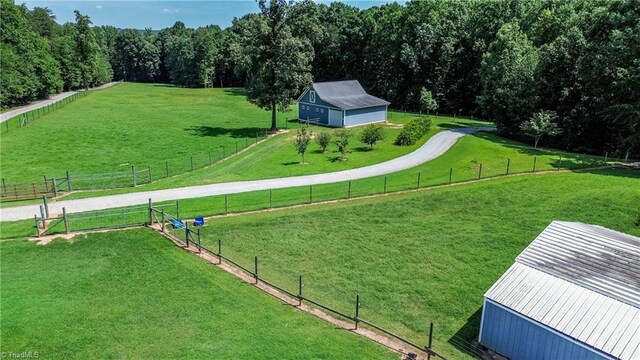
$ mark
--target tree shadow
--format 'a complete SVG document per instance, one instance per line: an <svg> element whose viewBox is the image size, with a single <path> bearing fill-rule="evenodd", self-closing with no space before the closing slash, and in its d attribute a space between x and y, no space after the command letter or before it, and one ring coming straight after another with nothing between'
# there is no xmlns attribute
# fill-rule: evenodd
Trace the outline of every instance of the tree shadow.
<svg viewBox="0 0 640 360"><path fill-rule="evenodd" d="M486 348L479 344L477 340L480 328L482 313L482 307L479 307L467 320L465 324L452 336L446 341L460 351L473 357L477 357L485 354Z"/></svg>
<svg viewBox="0 0 640 360"><path fill-rule="evenodd" d="M374 150L374 149L371 148L366 146L361 146L353 148L353 151L358 152L370 152Z"/></svg>
<svg viewBox="0 0 640 360"><path fill-rule="evenodd" d="M178 88L179 86L171 84L153 84L154 87L161 87L174 88Z"/></svg>
<svg viewBox="0 0 640 360"><path fill-rule="evenodd" d="M244 89L240 88L225 88L224 91L225 95L236 96L246 97L247 95L246 91Z"/></svg>
<svg viewBox="0 0 640 360"><path fill-rule="evenodd" d="M282 165L286 166L295 165L299 165L300 163L300 161L292 161L288 162L283 162Z"/></svg>
<svg viewBox="0 0 640 360"><path fill-rule="evenodd" d="M264 135L264 129L256 127L244 128L227 128L208 126L193 126L191 127L185 128L185 131L189 132L193 135L204 137L208 137L229 136L233 138L255 138L260 134Z"/></svg>

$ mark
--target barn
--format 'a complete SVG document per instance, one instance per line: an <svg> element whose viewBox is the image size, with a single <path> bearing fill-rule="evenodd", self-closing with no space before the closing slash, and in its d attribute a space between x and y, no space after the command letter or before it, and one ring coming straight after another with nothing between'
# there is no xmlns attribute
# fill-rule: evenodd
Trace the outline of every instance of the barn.
<svg viewBox="0 0 640 360"><path fill-rule="evenodd" d="M334 127L350 127L373 123L386 122L389 102L368 94L356 79L351 81L317 82L303 92L298 101L298 117L300 121L309 122Z"/></svg>
<svg viewBox="0 0 640 360"><path fill-rule="evenodd" d="M481 344L510 359L568 359L640 359L640 238L614 231L598 226L579 223L554 221L518 256L515 262L485 294L479 339Z"/></svg>

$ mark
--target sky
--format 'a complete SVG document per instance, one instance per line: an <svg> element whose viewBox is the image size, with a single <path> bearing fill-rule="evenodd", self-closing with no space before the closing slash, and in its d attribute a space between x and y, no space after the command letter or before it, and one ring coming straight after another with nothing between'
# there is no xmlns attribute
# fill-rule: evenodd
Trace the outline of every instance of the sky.
<svg viewBox="0 0 640 360"><path fill-rule="evenodd" d="M78 10L82 13L90 16L91 20L95 26L110 25L120 28L133 28L140 29L149 28L156 30L172 26L176 21L182 21L188 27L193 28L208 25L218 25L223 28L230 26L234 17L240 17L248 13L257 12L258 6L256 0L203 0L189 1L183 0L173 1L165 0L157 1L135 0L121 1L107 0L49 0L29 1L15 0L16 4L26 4L29 9L36 7L47 7L52 10L58 23L74 21L73 10ZM343 1L344 3L364 9L392 2L381 0L373 1L367 0ZM332 1L318 1L327 4Z"/></svg>

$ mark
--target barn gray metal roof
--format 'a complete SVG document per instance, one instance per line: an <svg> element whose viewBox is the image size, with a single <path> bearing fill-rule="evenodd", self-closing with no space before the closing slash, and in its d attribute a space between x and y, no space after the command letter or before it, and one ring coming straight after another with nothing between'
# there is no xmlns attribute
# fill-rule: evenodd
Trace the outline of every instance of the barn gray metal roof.
<svg viewBox="0 0 640 360"><path fill-rule="evenodd" d="M343 110L347 110L378 106L388 106L390 103L384 100L368 94L357 80L322 82L313 83L312 88L322 100Z"/></svg>
<svg viewBox="0 0 640 360"><path fill-rule="evenodd" d="M484 296L488 299L608 354L621 359L640 359L640 238L618 232L598 226L579 223L554 221L517 257L516 261Z"/></svg>

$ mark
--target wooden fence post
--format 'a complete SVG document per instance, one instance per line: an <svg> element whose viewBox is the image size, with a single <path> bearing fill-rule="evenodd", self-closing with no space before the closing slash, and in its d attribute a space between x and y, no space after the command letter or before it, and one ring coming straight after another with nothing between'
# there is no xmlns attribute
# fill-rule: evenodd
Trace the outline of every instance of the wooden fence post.
<svg viewBox="0 0 640 360"><path fill-rule="evenodd" d="M299 279L298 296L298 305L299 307L302 303L303 296L302 294L303 286L302 275L299 275Z"/></svg>
<svg viewBox="0 0 640 360"><path fill-rule="evenodd" d="M532 172L535 173L536 169L537 156L534 156L533 163L533 165Z"/></svg>
<svg viewBox="0 0 640 360"><path fill-rule="evenodd" d="M149 221L149 225L153 225L153 213L152 204L152 200L150 197L148 200L148 211Z"/></svg>
<svg viewBox="0 0 640 360"><path fill-rule="evenodd" d="M6 195L7 193L7 189L6 182L5 178L2 178L2 189L4 194Z"/></svg>
<svg viewBox="0 0 640 360"><path fill-rule="evenodd" d="M483 167L482 163L480 163L479 170L478 179L481 179L482 171L482 167Z"/></svg>
<svg viewBox="0 0 640 360"><path fill-rule="evenodd" d="M194 170L193 160L193 156L191 156L190 159L190 164L191 172L195 171Z"/></svg>
<svg viewBox="0 0 640 360"><path fill-rule="evenodd" d="M66 208L64 207L62 208L63 212L63 220L65 229L65 233L68 234L72 231L71 230L69 226L68 217L66 212Z"/></svg>
<svg viewBox="0 0 640 360"><path fill-rule="evenodd" d="M161 229L164 234L165 232L165 222L166 220L165 215L165 211L163 208L161 211L162 220Z"/></svg>
<svg viewBox="0 0 640 360"><path fill-rule="evenodd" d="M427 354L427 359L431 359L432 342L433 338L433 324L432 322L430 323L429 338L427 348L428 349Z"/></svg>
<svg viewBox="0 0 640 360"><path fill-rule="evenodd" d="M313 200L313 185L310 185L309 188L309 204L312 204Z"/></svg>
<svg viewBox="0 0 640 360"><path fill-rule="evenodd" d="M56 199L58 195L57 182L56 178L52 178L53 188L54 193L54 197L56 197Z"/></svg>
<svg viewBox="0 0 640 360"><path fill-rule="evenodd" d="M383 193L384 194L388 193L387 192L387 176L384 177Z"/></svg>
<svg viewBox="0 0 640 360"><path fill-rule="evenodd" d="M352 181L349 181L348 184L348 199L350 199L352 194Z"/></svg>
<svg viewBox="0 0 640 360"><path fill-rule="evenodd" d="M272 209L272 189L270 189L269 192L269 209Z"/></svg>
<svg viewBox="0 0 640 360"><path fill-rule="evenodd" d="M453 168L450 168L449 177L448 185L449 184L453 183L452 182L452 178Z"/></svg>
<svg viewBox="0 0 640 360"><path fill-rule="evenodd" d="M562 155L559 155L559 159L557 168L558 172L561 168L562 162Z"/></svg>
<svg viewBox="0 0 640 360"><path fill-rule="evenodd" d="M258 274L258 258L256 255L254 258L254 274L255 282L257 285L259 277Z"/></svg>
<svg viewBox="0 0 640 360"><path fill-rule="evenodd" d="M165 162L166 176L168 179L169 175L169 167L168 162Z"/></svg>
<svg viewBox="0 0 640 360"><path fill-rule="evenodd" d="M419 189L420 188L421 172L418 172L417 179L417 185L416 189Z"/></svg>
<svg viewBox="0 0 640 360"><path fill-rule="evenodd" d="M43 202L45 213L47 220L49 217L49 211L48 204L48 200L46 195L43 195Z"/></svg>
<svg viewBox="0 0 640 360"><path fill-rule="evenodd" d="M359 294L356 295L355 314L354 320L355 322L355 327L356 331L358 329L359 319L359 308L360 304L359 299Z"/></svg>
<svg viewBox="0 0 640 360"><path fill-rule="evenodd" d="M506 171L506 175L509 175L510 169L510 158L508 158Z"/></svg>
<svg viewBox="0 0 640 360"><path fill-rule="evenodd" d="M225 215L228 214L228 194L225 194L224 197L224 213Z"/></svg>

